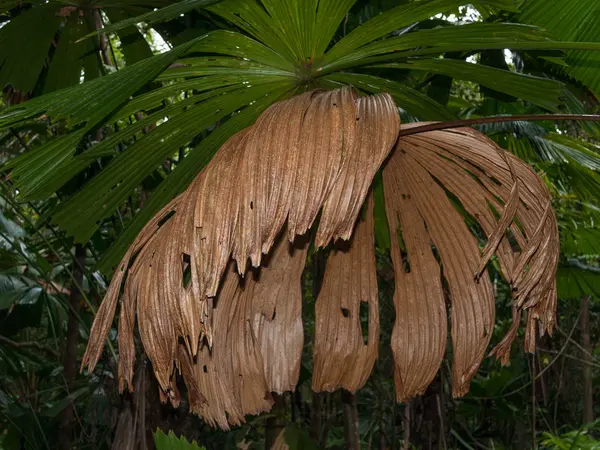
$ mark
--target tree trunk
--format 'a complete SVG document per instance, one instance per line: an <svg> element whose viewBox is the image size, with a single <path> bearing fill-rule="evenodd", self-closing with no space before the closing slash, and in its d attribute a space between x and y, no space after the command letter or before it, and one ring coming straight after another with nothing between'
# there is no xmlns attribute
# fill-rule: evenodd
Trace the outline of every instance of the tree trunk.
<svg viewBox="0 0 600 450"><path fill-rule="evenodd" d="M589 310L589 296L583 296L581 299L580 316L581 338L581 345L584 350L582 358L584 362L583 367L583 375L582 379L583 387L583 423L587 424L594 421L594 406L592 378L592 347L590 337Z"/></svg>
<svg viewBox="0 0 600 450"><path fill-rule="evenodd" d="M63 369L64 379L68 393L70 395L77 373L77 350L79 326L77 317L81 307L82 294L79 288L83 285L83 268L85 260L85 248L80 244L76 244L72 267L72 272L76 282L73 284L69 298L70 309L69 310L66 340L63 356ZM72 403L62 411L60 424L61 444L61 449L70 450L73 448L73 428L74 408Z"/></svg>
<svg viewBox="0 0 600 450"><path fill-rule="evenodd" d="M273 448L278 436L282 432L285 427L285 423L284 419L285 413L285 399L284 394L273 394L273 398L275 402L271 411L272 417L266 418L265 433L265 450L269 450Z"/></svg>
<svg viewBox="0 0 600 450"><path fill-rule="evenodd" d="M136 450L136 435L131 402L129 398L124 398L117 416L117 424L111 447L111 450ZM145 446L140 448L145 450Z"/></svg>
<svg viewBox="0 0 600 450"><path fill-rule="evenodd" d="M360 450L360 438L358 426L358 413L356 397L355 395L344 389L341 393L343 408L343 420L344 430L345 448L351 450Z"/></svg>
<svg viewBox="0 0 600 450"><path fill-rule="evenodd" d="M410 444L416 448L429 449L439 449L446 448L449 430L448 425L446 402L444 394L444 387L443 371L440 371L422 396L413 399L410 403L410 417L408 421L409 427Z"/></svg>
<svg viewBox="0 0 600 450"><path fill-rule="evenodd" d="M403 428L404 426L403 441L403 450L407 450L410 449L410 440L411 418L411 402L409 401L405 403L404 414L404 421Z"/></svg>
<svg viewBox="0 0 600 450"><path fill-rule="evenodd" d="M100 49L103 63L108 66L112 66L113 64L110 57L109 52L109 47L108 38L105 33L101 33L99 36ZM103 28L103 23L100 11L96 10L94 16L96 30L99 30Z"/></svg>
<svg viewBox="0 0 600 450"><path fill-rule="evenodd" d="M312 399L310 419L311 426L309 432L311 439L315 442L320 442L322 423L323 394L314 392L312 394Z"/></svg>
<svg viewBox="0 0 600 450"><path fill-rule="evenodd" d="M144 357L136 369L134 377L134 387L133 392L128 395L121 395L121 406L119 411L114 435L111 450L146 450L155 448L152 441L152 429L147 427L146 414L147 403L146 398L148 387L146 382L148 373L147 365Z"/></svg>

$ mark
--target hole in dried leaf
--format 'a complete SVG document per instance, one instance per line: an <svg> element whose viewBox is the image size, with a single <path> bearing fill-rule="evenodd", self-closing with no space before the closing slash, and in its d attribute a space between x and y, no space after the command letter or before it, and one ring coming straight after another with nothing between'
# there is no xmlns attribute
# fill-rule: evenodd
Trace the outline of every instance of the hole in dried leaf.
<svg viewBox="0 0 600 450"><path fill-rule="evenodd" d="M187 288L191 280L191 272L190 255L185 253L182 253L182 276L183 288Z"/></svg>
<svg viewBox="0 0 600 450"><path fill-rule="evenodd" d="M522 225L521 221L520 221L518 216L515 216L513 222L513 224L515 228L513 231L513 232L517 232L518 231L524 238L528 238L527 233L526 233L524 228Z"/></svg>
<svg viewBox="0 0 600 450"><path fill-rule="evenodd" d="M344 317L347 318L349 317L349 310L346 308L341 308L341 311Z"/></svg>
<svg viewBox="0 0 600 450"><path fill-rule="evenodd" d="M321 288L327 260L325 252L321 248L312 255L312 268L310 276L311 282L311 292L314 299L318 298ZM309 266L307 263L307 267Z"/></svg>
<svg viewBox="0 0 600 450"><path fill-rule="evenodd" d="M438 250L436 246L435 246L433 242L430 242L431 250L434 257L438 263L439 264L441 264L441 258Z"/></svg>
<svg viewBox="0 0 600 450"><path fill-rule="evenodd" d="M441 266L440 268L442 285L442 289L446 306L448 317L451 317L452 303L452 301L450 291L449 283L447 279L444 274L443 267Z"/></svg>
<svg viewBox="0 0 600 450"><path fill-rule="evenodd" d="M506 236L511 247L511 250L515 253L521 253L522 251L521 246L519 245L513 232L510 228L506 232Z"/></svg>
<svg viewBox="0 0 600 450"><path fill-rule="evenodd" d="M487 204L489 208L493 214L496 220L500 220L499 219L501 216L500 212L497 209L489 200L486 200Z"/></svg>
<svg viewBox="0 0 600 450"><path fill-rule="evenodd" d="M203 365L203 371L204 373L208 373L208 370L206 365Z"/></svg>
<svg viewBox="0 0 600 450"><path fill-rule="evenodd" d="M250 209L253 209L253 201L251 201L250 204Z"/></svg>
<svg viewBox="0 0 600 450"><path fill-rule="evenodd" d="M498 179L492 176L489 177L492 182L499 186L503 185L502 184Z"/></svg>
<svg viewBox="0 0 600 450"><path fill-rule="evenodd" d="M408 255L402 233L401 226L398 226L397 235L402 263L403 269L405 273L411 273L411 268Z"/></svg>
<svg viewBox="0 0 600 450"><path fill-rule="evenodd" d="M361 328L363 339L365 346L368 342L368 338L369 316L369 304L365 301L361 301L360 306L359 315Z"/></svg>
<svg viewBox="0 0 600 450"><path fill-rule="evenodd" d="M168 213L158 222L157 227L161 227L165 223L175 214L175 211L171 211Z"/></svg>
<svg viewBox="0 0 600 450"><path fill-rule="evenodd" d="M407 253L402 251L401 252L403 269L405 273L409 273L411 272L411 268Z"/></svg>
<svg viewBox="0 0 600 450"><path fill-rule="evenodd" d="M465 223L469 230L478 240L482 246L487 239L487 235L480 223L479 217L475 217L469 213L460 199L452 192L447 189L435 176L434 179L444 191L455 209L460 213L463 218ZM488 200L488 204L491 208L491 205ZM500 216L496 216L498 221Z"/></svg>

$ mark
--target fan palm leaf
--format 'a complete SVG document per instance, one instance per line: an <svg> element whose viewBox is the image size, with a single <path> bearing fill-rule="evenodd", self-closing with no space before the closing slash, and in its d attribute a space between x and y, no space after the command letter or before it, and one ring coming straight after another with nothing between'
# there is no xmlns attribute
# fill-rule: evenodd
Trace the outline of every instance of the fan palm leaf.
<svg viewBox="0 0 600 450"><path fill-rule="evenodd" d="M600 31L594 25L600 18L600 5L595 0L577 0L568 3L560 2L549 4L540 0L528 0L523 3L521 13L517 16L520 22L533 24L545 28L557 39L596 41L600 40ZM600 95L600 76L597 69L600 56L595 53L575 51L567 52L566 61L567 65L565 69L568 74L588 87L596 96Z"/></svg>
<svg viewBox="0 0 600 450"><path fill-rule="evenodd" d="M364 384L377 357L378 323L372 199L366 202L365 218L359 218L372 181L387 156L383 171L386 211L391 232L396 288L396 320L392 340L398 401L421 394L436 374L444 356L447 330L445 297L450 298L453 353L453 394L464 395L486 352L494 325L494 295L486 264L496 254L504 277L514 289L515 330L522 312L528 311L526 347L532 351L537 332L552 331L556 301L555 275L558 259L558 232L547 188L528 166L473 129L428 131L400 137L398 110L388 93L359 98L351 87L330 91L311 91L271 105L254 124L231 137L189 187L148 223L123 258L94 322L83 363L92 371L98 360L123 289L119 326L119 386L131 388L135 352L134 325L137 316L141 339L163 392L173 392L175 373L182 373L190 395L191 407L209 423L223 428L243 422L245 415L268 410L273 402L270 393L294 390L299 374L302 340L300 279L306 258L308 230L315 226L315 243L318 248L337 242L328 262L316 309L314 389L318 390L357 389ZM483 250L452 201L452 195L481 226L488 238ZM368 343L363 342L359 314L361 300L370 304ZM506 362L515 332L511 332L494 352Z"/></svg>

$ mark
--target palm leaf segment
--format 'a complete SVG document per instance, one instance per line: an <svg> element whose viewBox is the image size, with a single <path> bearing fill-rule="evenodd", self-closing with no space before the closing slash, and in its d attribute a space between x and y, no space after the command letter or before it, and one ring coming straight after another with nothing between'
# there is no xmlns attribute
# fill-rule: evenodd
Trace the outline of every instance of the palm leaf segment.
<svg viewBox="0 0 600 450"><path fill-rule="evenodd" d="M329 91L311 91L271 105L254 124L231 137L185 191L162 210L145 227L122 260L94 322L83 363L93 369L99 358L122 291L119 326L119 386L131 388L135 350L133 333L136 315L141 339L162 389L168 393L175 389L174 375L181 372L189 391L191 408L209 423L225 428L242 422L245 415L268 410L273 402L271 393L293 390L298 380L303 342L300 281L308 246L308 230L316 224L315 245L321 248L339 239L330 255L316 306L313 389L330 391L342 387L354 391L365 384L377 355L379 333L374 238L373 205L369 191L374 176L388 155L383 171L386 210L391 233L396 288L395 295L396 319L392 340L397 398L403 401L424 391L435 375L445 354L447 329L446 298L450 299L453 354L453 395L464 395L488 347L494 325L494 294L486 266L491 256L496 255L502 273L514 290L513 328L494 352L506 362L523 311L527 311L526 348L533 350L537 332L552 331L556 301L555 274L559 255L557 226L546 187L528 166L473 129L428 132L397 138L400 128L398 110L389 94L358 98L352 88ZM488 239L482 250L451 197L480 225ZM370 311L368 344L363 341L359 316L360 302L368 302ZM359 220L364 202L367 210Z"/></svg>

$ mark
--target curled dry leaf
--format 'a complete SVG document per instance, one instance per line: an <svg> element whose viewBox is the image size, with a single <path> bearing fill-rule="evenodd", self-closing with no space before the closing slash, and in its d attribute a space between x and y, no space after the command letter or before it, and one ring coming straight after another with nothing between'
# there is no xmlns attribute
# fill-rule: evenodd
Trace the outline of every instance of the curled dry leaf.
<svg viewBox="0 0 600 450"><path fill-rule="evenodd" d="M392 158L383 174L386 206L391 238L391 254L394 267L395 282L394 303L396 310L396 317L392 337L392 347L395 363L394 374L398 401L404 401L413 396L423 393L435 376L444 355L446 344L447 325L445 304L439 266L432 251L432 244L424 223L415 205L416 200L412 197L407 185L409 180L401 172L401 168L396 166L402 159Z"/></svg>
<svg viewBox="0 0 600 450"><path fill-rule="evenodd" d="M453 395L464 395L487 349L494 326L494 300L492 286L484 267L492 254L496 255L501 272L512 287L514 295L513 327L493 353L506 363L522 311L529 308L526 345L529 350L535 345L535 321L540 320L540 331L552 330L556 303L555 275L559 253L556 221L551 209L549 193L537 175L524 163L504 151L483 135L471 129L441 130L401 137L384 170L386 208L394 246L392 250L396 276L396 305L398 318L394 329L393 348L396 359L398 398L402 399L421 393L434 377L442 358L446 332L444 306L441 289L443 279L448 283L453 351ZM477 242L460 209L480 226L488 241L483 250L479 250ZM402 257L397 235L401 237L406 254Z"/></svg>
<svg viewBox="0 0 600 450"><path fill-rule="evenodd" d="M179 345L180 362L184 380L187 386L190 398L190 407L208 423L225 429L243 422L245 414L254 414L270 409L273 403L271 392L282 392L294 390L299 376L301 355L304 338L301 319L301 297L300 280L304 268L308 244L301 237L290 245L282 234L260 269L251 271L242 282L232 266L228 269L214 306L214 328L218 331L211 349L204 342L195 360L185 346Z"/></svg>
<svg viewBox="0 0 600 450"><path fill-rule="evenodd" d="M400 123L396 105L388 94L358 98L352 87L331 91L311 91L270 106L253 125L229 139L183 194L174 199L145 226L120 263L96 317L82 365L92 370L98 361L121 295L119 326L119 388L131 390L135 359L134 322L165 398L178 404L177 374L181 374L186 385L191 409L212 425L224 428L244 422L244 416L271 409L273 393L296 389L303 343L301 278L309 245L307 232L321 213L314 240L317 248L337 240L330 255L316 309L313 386L314 390L359 389L365 382L377 357L379 326L372 198L367 202L365 217L357 222L375 173L383 166L386 213L390 227L396 287L394 297L396 317L392 340L398 401L403 401L424 391L435 376L445 353L447 330L446 303L450 303L454 395L463 395L487 350L493 330L495 312L492 285L486 268L493 257L514 292L513 327L493 352L506 363L523 311L527 311L526 348L534 349L538 323L540 332L552 330L556 303L555 273L558 260L558 232L547 189L533 170L473 129L437 130L399 137ZM365 343L361 326L360 305L368 304L368 335Z"/></svg>

